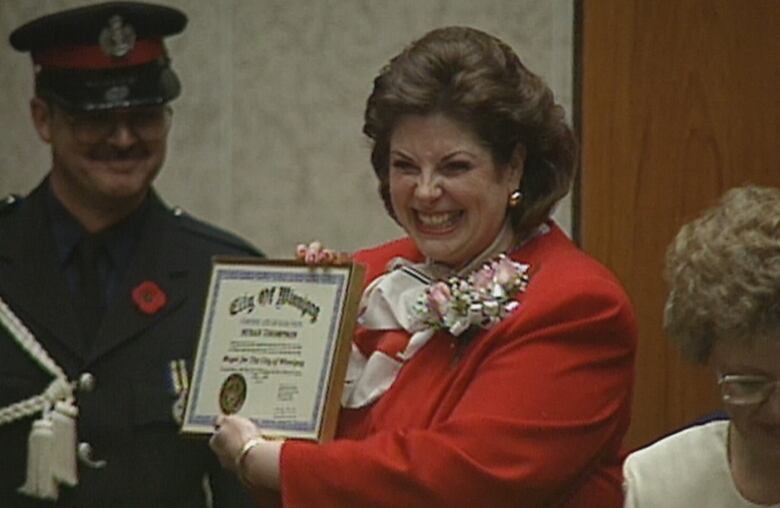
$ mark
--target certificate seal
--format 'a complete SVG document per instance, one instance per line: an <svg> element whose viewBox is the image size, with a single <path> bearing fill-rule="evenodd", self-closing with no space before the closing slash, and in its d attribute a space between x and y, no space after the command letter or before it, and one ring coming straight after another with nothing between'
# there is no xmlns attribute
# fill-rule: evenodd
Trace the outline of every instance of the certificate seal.
<svg viewBox="0 0 780 508"><path fill-rule="evenodd" d="M241 374L235 373L228 376L223 383L219 395L219 405L224 414L233 414L239 411L243 405L246 399L247 386L245 378Z"/></svg>

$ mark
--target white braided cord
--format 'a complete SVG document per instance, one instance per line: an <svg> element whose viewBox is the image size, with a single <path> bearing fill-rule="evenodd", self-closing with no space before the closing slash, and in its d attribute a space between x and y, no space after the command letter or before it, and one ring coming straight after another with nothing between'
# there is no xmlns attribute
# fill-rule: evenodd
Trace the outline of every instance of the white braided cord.
<svg viewBox="0 0 780 508"><path fill-rule="evenodd" d="M28 329L11 310L2 298L0 298L0 322L19 345L44 370L55 378L43 393L0 409L0 425L6 424L21 418L32 415L50 408L56 400L63 400L72 396L74 386L67 381L67 377L61 367L57 365Z"/></svg>

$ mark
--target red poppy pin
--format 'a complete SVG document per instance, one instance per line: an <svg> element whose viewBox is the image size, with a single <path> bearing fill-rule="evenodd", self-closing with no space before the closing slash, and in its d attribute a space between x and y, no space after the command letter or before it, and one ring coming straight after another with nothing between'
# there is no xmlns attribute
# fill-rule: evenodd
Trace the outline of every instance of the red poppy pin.
<svg viewBox="0 0 780 508"><path fill-rule="evenodd" d="M151 315L156 313L166 305L167 301L167 296L159 286L155 282L147 280L141 283L132 290L132 298L138 309L145 314Z"/></svg>

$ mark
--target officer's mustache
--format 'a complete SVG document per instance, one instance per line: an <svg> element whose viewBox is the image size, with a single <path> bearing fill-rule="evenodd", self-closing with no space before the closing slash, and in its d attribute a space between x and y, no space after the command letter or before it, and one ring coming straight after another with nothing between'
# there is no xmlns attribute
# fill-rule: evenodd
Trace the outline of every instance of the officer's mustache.
<svg viewBox="0 0 780 508"><path fill-rule="evenodd" d="M108 161L116 161L140 159L146 158L149 153L147 149L140 144L136 144L125 149L120 149L106 144L97 146L92 150L90 152L90 156L93 160Z"/></svg>

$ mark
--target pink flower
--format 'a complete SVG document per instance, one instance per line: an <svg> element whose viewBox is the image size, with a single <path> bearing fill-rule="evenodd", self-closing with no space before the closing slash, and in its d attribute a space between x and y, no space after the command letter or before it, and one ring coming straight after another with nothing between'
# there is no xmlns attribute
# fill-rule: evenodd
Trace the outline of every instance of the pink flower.
<svg viewBox="0 0 780 508"><path fill-rule="evenodd" d="M509 285L514 280L518 273L517 268L509 258L503 257L496 263L495 278L497 283L503 286Z"/></svg>
<svg viewBox="0 0 780 508"><path fill-rule="evenodd" d="M452 296L451 292L447 284L443 282L436 282L429 288L428 297L430 308L440 317L444 316L449 309Z"/></svg>
<svg viewBox="0 0 780 508"><path fill-rule="evenodd" d="M486 265L473 274L473 285L476 290L489 290L492 284L494 275L494 268L490 265Z"/></svg>
<svg viewBox="0 0 780 508"><path fill-rule="evenodd" d="M440 281L430 284L426 290L420 294L412 309L421 325L429 326L435 330L446 330L454 336L458 336L476 324L483 328L489 328L517 309L520 304L514 299L517 294L525 291L529 279L528 272L530 266L514 262L502 254L494 261L485 264L466 278L460 277L452 277L445 282Z"/></svg>
<svg viewBox="0 0 780 508"><path fill-rule="evenodd" d="M167 302L167 296L155 282L151 281L144 281L133 289L132 294L132 299L139 310L144 313L150 315L154 314L164 307Z"/></svg>

